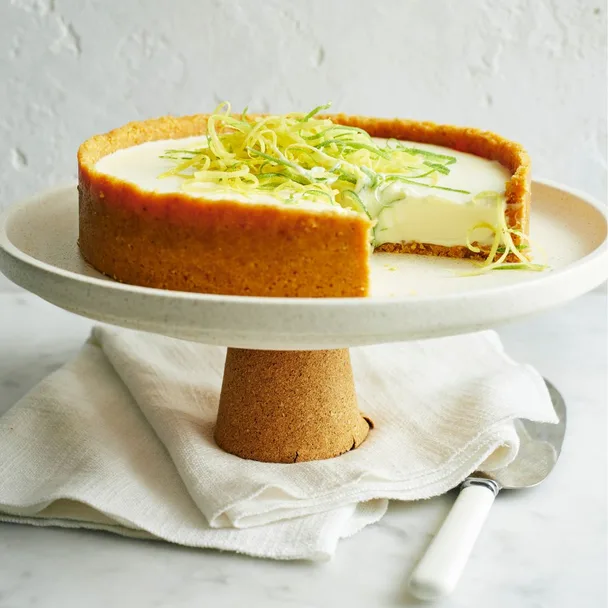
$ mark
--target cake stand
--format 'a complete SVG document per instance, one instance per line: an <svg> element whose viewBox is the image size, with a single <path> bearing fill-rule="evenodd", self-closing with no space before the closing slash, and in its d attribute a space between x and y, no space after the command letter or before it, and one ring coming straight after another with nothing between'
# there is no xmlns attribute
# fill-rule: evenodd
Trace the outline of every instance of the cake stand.
<svg viewBox="0 0 608 608"><path fill-rule="evenodd" d="M372 296L365 298L277 298L211 295L152 289L118 283L98 273L82 259L77 248L78 214L76 185L57 188L12 207L0 217L0 270L11 280L55 305L97 321L198 342L228 346L215 438L220 447L241 457L274 462L291 462L334 457L360 445L373 423L358 412L348 347L445 336L487 328L559 305L601 284L608 275L607 223L604 207L581 193L544 181L533 182L531 229L535 260L546 261L550 269L543 272L495 271L479 276L464 276L472 270L471 262L409 255L375 254L372 258Z"/></svg>

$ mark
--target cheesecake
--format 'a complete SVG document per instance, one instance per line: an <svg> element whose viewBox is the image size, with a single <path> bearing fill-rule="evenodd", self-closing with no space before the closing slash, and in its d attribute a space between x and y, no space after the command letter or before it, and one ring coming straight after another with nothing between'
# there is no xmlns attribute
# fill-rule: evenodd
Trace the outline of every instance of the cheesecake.
<svg viewBox="0 0 608 608"><path fill-rule="evenodd" d="M324 106L307 114L265 115L233 114L223 105L212 114L154 119L130 124L86 141L79 149L79 244L83 257L98 270L122 282L165 289L234 295L311 297L357 297L369 294L369 258L377 252L469 258L478 273L498 268L532 268L527 248L530 196L530 160L522 147L493 133L474 129L406 120L320 114Z"/></svg>

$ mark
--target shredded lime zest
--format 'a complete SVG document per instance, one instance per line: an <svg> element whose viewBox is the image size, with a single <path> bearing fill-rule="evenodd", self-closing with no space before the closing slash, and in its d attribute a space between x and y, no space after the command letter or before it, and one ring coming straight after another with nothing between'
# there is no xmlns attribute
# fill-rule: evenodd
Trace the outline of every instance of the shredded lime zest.
<svg viewBox="0 0 608 608"><path fill-rule="evenodd" d="M520 231L508 227L502 197L498 192L484 191L473 197L473 202L479 202L484 199L491 204L496 204L497 218L496 225L485 222L479 223L469 229L466 236L466 244L468 249L476 253L480 253L482 249L471 241L474 231L481 229L489 229L494 236L490 250L485 260L481 262L473 261L480 269L466 274L466 276L473 276L493 270L519 270L542 271L549 267L545 264L532 263L522 252L530 249L530 238ZM519 245L514 243L513 235L525 242ZM511 255L517 258L518 262L506 262Z"/></svg>
<svg viewBox="0 0 608 608"><path fill-rule="evenodd" d="M207 118L207 145L192 149L168 149L161 157L174 162L174 166L159 177L173 176L183 178L182 188L187 191L227 190L247 196L267 195L286 203L310 201L348 208L371 217L359 193L366 188L378 188L395 180L426 187L466 194L470 192L437 185L438 176L450 174L450 166L456 162L456 157L416 148L393 139L379 146L366 131L357 127L340 125L317 115L332 105L320 105L307 113L261 116L247 116L247 108L238 116L232 115L230 103L224 102Z"/></svg>

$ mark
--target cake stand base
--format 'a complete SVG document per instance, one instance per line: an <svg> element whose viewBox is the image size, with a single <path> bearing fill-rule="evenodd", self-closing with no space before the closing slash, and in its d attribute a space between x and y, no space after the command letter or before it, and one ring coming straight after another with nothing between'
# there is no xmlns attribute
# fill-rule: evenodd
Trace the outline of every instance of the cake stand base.
<svg viewBox="0 0 608 608"><path fill-rule="evenodd" d="M358 411L349 353L348 349L305 351L271 351L228 348L215 435L216 444L223 450L243 458L267 462L290 463L331 458L358 447L366 438L373 423Z"/></svg>

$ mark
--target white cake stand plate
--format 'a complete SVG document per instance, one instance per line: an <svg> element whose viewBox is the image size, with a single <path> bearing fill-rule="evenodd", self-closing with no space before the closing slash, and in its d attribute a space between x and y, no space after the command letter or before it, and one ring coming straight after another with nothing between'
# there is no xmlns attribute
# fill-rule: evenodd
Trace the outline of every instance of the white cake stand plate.
<svg viewBox="0 0 608 608"><path fill-rule="evenodd" d="M473 268L470 262L408 255L377 254L372 257L372 297L307 299L219 296L152 289L118 283L97 272L82 259L77 248L78 210L76 186L69 186L47 192L12 207L0 217L0 269L9 279L54 304L78 314L107 323L212 344L255 349L325 349L442 336L481 329L559 305L599 285L608 275L607 225L604 209L587 196L547 182L534 182L532 196L531 236L535 246L535 258L551 266L545 272L497 271L474 277L459 276Z"/></svg>
<svg viewBox="0 0 608 608"><path fill-rule="evenodd" d="M372 260L372 295L366 298L271 298L210 295L160 290L118 283L98 273L83 260L77 248L78 206L75 184L46 192L12 207L0 217L0 270L12 281L52 303L80 315L119 326L238 349L253 349L250 357L228 356L234 363L229 375L232 379L260 373L270 365L267 352L259 359L254 351L303 351L345 349L352 346L445 336L487 328L564 303L601 284L608 275L607 225L605 208L585 195L552 183L537 181L532 184L531 236L535 260L547 263L550 269L542 272L516 271L495 271L479 276L462 276L473 269L471 262L409 255L375 254ZM234 415L217 441L230 451L246 457L285 462L293 458L307 459L307 450L285 440L276 452L262 453L259 446L282 433L270 423L266 440L261 432L257 447L240 450L230 445L239 425L249 426L259 419L244 420L245 403L238 404L238 386L233 382L223 401ZM344 358L316 360L310 352L307 360L283 353L284 375L267 381L277 386L289 384L294 367L309 364L314 368L326 367L328 375L316 390L344 374ZM351 420L346 450L361 441L362 432L359 415ZM298 412L294 424L300 424L316 397L297 393L298 401L309 405L307 410ZM332 455L331 449L308 453L310 459ZM311 443L318 442L326 420L311 436ZM268 396L259 394L254 398L261 404Z"/></svg>

